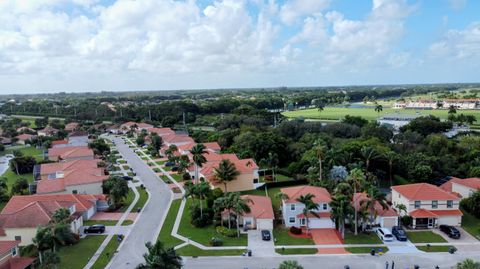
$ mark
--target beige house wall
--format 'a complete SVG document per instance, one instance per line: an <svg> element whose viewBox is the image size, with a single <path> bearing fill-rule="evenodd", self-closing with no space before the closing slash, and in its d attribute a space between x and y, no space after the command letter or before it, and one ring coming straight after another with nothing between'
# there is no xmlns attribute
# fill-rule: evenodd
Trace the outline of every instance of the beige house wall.
<svg viewBox="0 0 480 269"><path fill-rule="evenodd" d="M0 241L10 241L15 240L15 236L19 236L21 237L21 241L20 246L25 246L33 243L32 239L34 238L37 230L37 228L4 228L6 236L0 236Z"/></svg>
<svg viewBox="0 0 480 269"><path fill-rule="evenodd" d="M236 192L254 189L254 185L253 181L254 179L254 175L252 174L240 174L237 178L236 180L231 181L227 183L227 191L230 192ZM219 188L225 192L225 188L224 184L219 184L212 187Z"/></svg>

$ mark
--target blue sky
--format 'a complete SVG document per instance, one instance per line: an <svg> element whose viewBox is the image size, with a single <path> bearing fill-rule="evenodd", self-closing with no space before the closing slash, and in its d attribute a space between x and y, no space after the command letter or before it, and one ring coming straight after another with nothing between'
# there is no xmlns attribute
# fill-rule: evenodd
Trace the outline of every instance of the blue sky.
<svg viewBox="0 0 480 269"><path fill-rule="evenodd" d="M340 85L467 82L477 82L480 62L480 1L468 0L201 0L174 1L170 0L44 0L28 1L2 0L0 7L0 93L146 90L161 90L238 87L311 86Z"/></svg>

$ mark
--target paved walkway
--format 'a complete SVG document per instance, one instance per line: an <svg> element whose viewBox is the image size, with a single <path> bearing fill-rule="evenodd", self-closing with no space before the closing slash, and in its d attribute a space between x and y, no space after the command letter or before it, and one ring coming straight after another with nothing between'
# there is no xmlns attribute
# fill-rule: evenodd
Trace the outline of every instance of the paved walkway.
<svg viewBox="0 0 480 269"><path fill-rule="evenodd" d="M259 230L248 230L248 250L252 250L253 256L258 257L267 257L280 256L280 254L277 254L275 251L274 241L272 240L266 241L262 240L261 231Z"/></svg>
<svg viewBox="0 0 480 269"><path fill-rule="evenodd" d="M344 244L338 233L335 229L311 229L310 231L312 238L316 245L339 245ZM339 248L319 248L318 251L319 254L345 254L350 253L344 249L346 248L341 247Z"/></svg>
<svg viewBox="0 0 480 269"><path fill-rule="evenodd" d="M91 220L118 220L123 217L123 215L126 213L122 212L98 212L89 219ZM138 213L128 213L127 218L125 219L134 221L138 215Z"/></svg>

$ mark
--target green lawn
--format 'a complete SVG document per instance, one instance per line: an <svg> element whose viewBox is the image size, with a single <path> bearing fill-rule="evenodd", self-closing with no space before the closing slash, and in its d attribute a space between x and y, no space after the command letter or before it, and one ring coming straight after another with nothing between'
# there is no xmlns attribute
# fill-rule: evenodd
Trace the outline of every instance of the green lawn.
<svg viewBox="0 0 480 269"><path fill-rule="evenodd" d="M169 210L166 217L159 235L158 240L164 243L166 247L173 247L182 243L183 241L172 236L171 237L171 232L173 228L175 220L176 217L181 203L181 200L178 199L173 201Z"/></svg>
<svg viewBox="0 0 480 269"><path fill-rule="evenodd" d="M122 168L125 170L129 170L130 168L130 166L126 165L122 165Z"/></svg>
<svg viewBox="0 0 480 269"><path fill-rule="evenodd" d="M291 255L316 254L318 253L318 249L316 248L299 248L297 249L275 249L275 252L282 255Z"/></svg>
<svg viewBox="0 0 480 269"><path fill-rule="evenodd" d="M102 269L106 267L106 266L114 255L120 243L117 241L117 237L115 234L111 239L94 264L91 268L92 269Z"/></svg>
<svg viewBox="0 0 480 269"><path fill-rule="evenodd" d="M167 172L171 171L172 167L173 166L164 166L163 169Z"/></svg>
<svg viewBox="0 0 480 269"><path fill-rule="evenodd" d="M118 221L119 220L87 220L83 222L84 227L85 226L91 226L97 224L101 224L107 226L115 226ZM133 222L132 220L126 220L120 225L125 226L133 224Z"/></svg>
<svg viewBox="0 0 480 269"><path fill-rule="evenodd" d="M284 228L274 228L273 233L273 237L275 241L275 245L315 245L314 241L310 238L299 238L293 237L289 235L289 230Z"/></svg>
<svg viewBox="0 0 480 269"><path fill-rule="evenodd" d="M143 208L145 205L148 199L148 194L145 188L137 187L137 191L139 192L139 198L132 211L134 211L138 208Z"/></svg>
<svg viewBox="0 0 480 269"><path fill-rule="evenodd" d="M10 191L12 186L17 180L18 179L22 178L26 179L29 183L33 182L33 174L31 173L17 175L16 173L9 169L4 173L4 174L0 176L2 178L6 178L7 180L7 184L9 192Z"/></svg>
<svg viewBox="0 0 480 269"><path fill-rule="evenodd" d="M190 245L177 249L177 253L182 256L238 256L245 252L246 250L241 249L237 250L236 249L232 250L202 250L194 246Z"/></svg>
<svg viewBox="0 0 480 269"><path fill-rule="evenodd" d="M142 160L148 160L148 157L141 157Z"/></svg>
<svg viewBox="0 0 480 269"><path fill-rule="evenodd" d="M163 165L167 162L165 161L160 161L156 162L158 165Z"/></svg>
<svg viewBox="0 0 480 269"><path fill-rule="evenodd" d="M128 208L129 206L133 201L135 197L134 193L130 188L126 198L124 200L123 205L116 211L121 212L125 212Z"/></svg>
<svg viewBox="0 0 480 269"><path fill-rule="evenodd" d="M361 254L370 253L372 249L373 248L374 248L377 253L380 251L380 248L384 254L385 253L389 251L388 247L376 246L377 247L349 247L345 248L345 250L351 253L356 254Z"/></svg>
<svg viewBox="0 0 480 269"><path fill-rule="evenodd" d="M124 159L120 160L117 160L117 162L121 164L125 164L126 162L126 160L122 160Z"/></svg>
<svg viewBox="0 0 480 269"><path fill-rule="evenodd" d="M13 154L14 151L18 151L22 152L25 156L32 156L36 158L38 160L36 161L43 160L43 151L34 147L19 147L21 148L6 149L3 153L4 155L9 154Z"/></svg>
<svg viewBox="0 0 480 269"><path fill-rule="evenodd" d="M131 177L135 176L135 173L133 172L127 172L127 175Z"/></svg>
<svg viewBox="0 0 480 269"><path fill-rule="evenodd" d="M360 233L356 236L352 233L345 233L345 237L344 240L345 244L382 244L382 242L378 236L374 233L373 232L369 234L361 233Z"/></svg>
<svg viewBox="0 0 480 269"><path fill-rule="evenodd" d="M462 228L472 235L473 236L480 240L480 219L478 219L472 215L464 211L461 212L463 212L462 223Z"/></svg>
<svg viewBox="0 0 480 269"><path fill-rule="evenodd" d="M431 231L407 231L407 236L409 240L413 243L442 243L447 242L444 238L439 235L434 233Z"/></svg>
<svg viewBox="0 0 480 269"><path fill-rule="evenodd" d="M433 246L427 247L426 245L424 246L417 246L417 250L418 249L422 251L429 252L448 252L449 250L452 246Z"/></svg>
<svg viewBox="0 0 480 269"><path fill-rule="evenodd" d="M346 115L355 116L360 116L366 119L370 120L374 120L383 115L393 113L410 114L414 114L418 113L426 115L430 114L439 117L443 119L447 119L448 115L448 109L440 110L424 110L402 109L402 110L387 108L383 108L382 112L378 113L375 111L373 106L370 108L349 108L329 107L325 107L323 111L319 111L316 109L309 109L292 111L282 112L283 115L289 118L293 118L302 117L310 119L331 120L339 120L343 119ZM473 115L480 119L480 110L460 110L457 112L467 115Z"/></svg>
<svg viewBox="0 0 480 269"><path fill-rule="evenodd" d="M153 171L156 173L160 173L161 172L160 168L155 167L154 169L153 167Z"/></svg>
<svg viewBox="0 0 480 269"><path fill-rule="evenodd" d="M190 224L190 215L189 213L192 203L191 199L188 199L184 210L179 228L178 233L197 242L206 246L210 246L210 238L215 237L220 238L223 242L223 246L247 246L247 236L242 234L239 238L235 237L227 237L216 233L215 227L212 225L202 228L197 228Z"/></svg>
<svg viewBox="0 0 480 269"><path fill-rule="evenodd" d="M58 252L60 259L60 263L58 268L81 269L85 266L101 244L105 240L106 236L104 235L97 235L93 236L88 236L80 240L77 244L70 246L62 247Z"/></svg>
<svg viewBox="0 0 480 269"><path fill-rule="evenodd" d="M171 175L175 180L175 181L179 182L183 181L183 175L181 174L171 174Z"/></svg>

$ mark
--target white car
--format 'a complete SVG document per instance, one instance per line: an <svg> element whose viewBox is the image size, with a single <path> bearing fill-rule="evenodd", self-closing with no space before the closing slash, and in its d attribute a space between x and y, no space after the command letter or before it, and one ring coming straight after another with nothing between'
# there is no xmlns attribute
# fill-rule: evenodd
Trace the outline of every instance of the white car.
<svg viewBox="0 0 480 269"><path fill-rule="evenodd" d="M394 240L394 236L392 234L389 229L385 228L378 228L376 232L380 239L386 242L390 242Z"/></svg>

